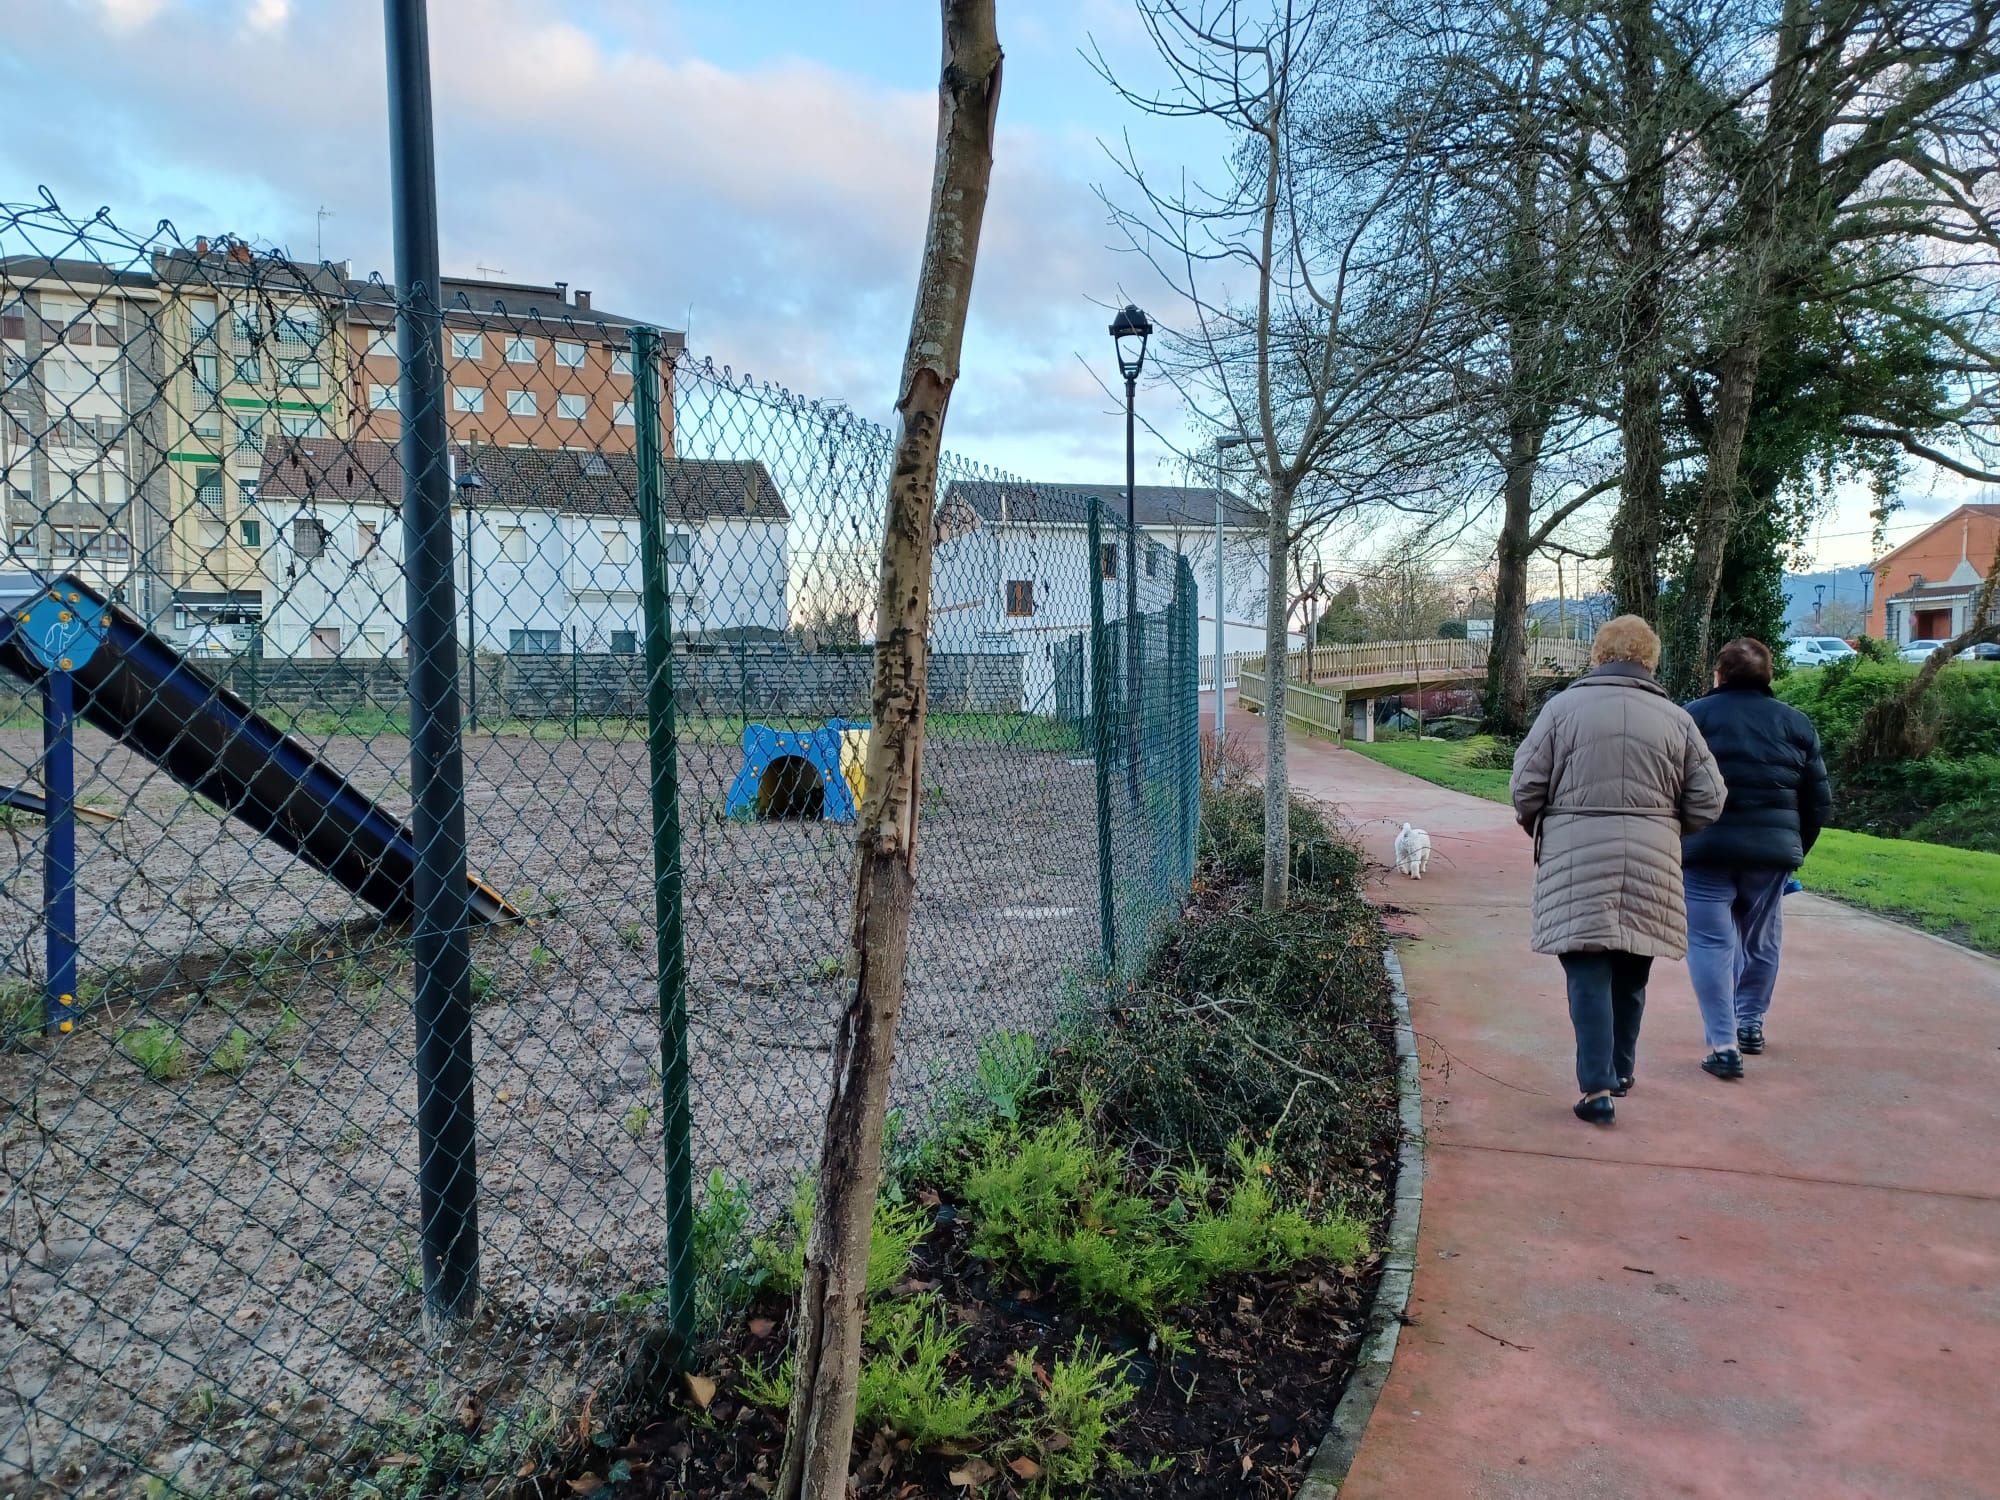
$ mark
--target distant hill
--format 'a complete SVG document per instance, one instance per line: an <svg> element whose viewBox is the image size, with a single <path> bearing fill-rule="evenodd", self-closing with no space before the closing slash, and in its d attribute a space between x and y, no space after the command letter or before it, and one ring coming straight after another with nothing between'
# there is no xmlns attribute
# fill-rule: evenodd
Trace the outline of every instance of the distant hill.
<svg viewBox="0 0 2000 1500"><path fill-rule="evenodd" d="M1869 568L1857 566L1784 576L1783 585L1788 607L1787 622L1791 632L1811 634L1823 626L1825 634L1856 634L1861 627L1861 611L1868 592ZM1822 611L1816 624L1815 609Z"/></svg>
<svg viewBox="0 0 2000 1500"><path fill-rule="evenodd" d="M1528 612L1532 628L1539 627L1539 633L1552 636L1563 633L1562 626L1566 624L1568 635L1583 637L1593 634L1596 628L1614 616L1614 602L1611 594L1603 593L1564 600L1546 599L1529 603Z"/></svg>

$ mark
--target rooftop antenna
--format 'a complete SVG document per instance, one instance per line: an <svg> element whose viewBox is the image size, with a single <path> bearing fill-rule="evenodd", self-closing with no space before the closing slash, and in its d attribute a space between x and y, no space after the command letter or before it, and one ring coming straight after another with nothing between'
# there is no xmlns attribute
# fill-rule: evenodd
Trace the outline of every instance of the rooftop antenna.
<svg viewBox="0 0 2000 1500"><path fill-rule="evenodd" d="M324 263L323 234L324 223L328 219L337 215L322 205L318 209L316 215L316 259Z"/></svg>
<svg viewBox="0 0 2000 1500"><path fill-rule="evenodd" d="M485 278L489 280L496 276L506 275L505 268L496 268L487 266L483 264L475 264L475 270Z"/></svg>

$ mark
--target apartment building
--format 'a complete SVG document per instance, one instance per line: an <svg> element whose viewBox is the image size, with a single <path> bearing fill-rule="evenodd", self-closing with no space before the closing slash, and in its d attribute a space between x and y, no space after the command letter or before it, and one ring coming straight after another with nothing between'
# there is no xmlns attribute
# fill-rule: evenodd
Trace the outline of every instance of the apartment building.
<svg viewBox="0 0 2000 1500"><path fill-rule="evenodd" d="M154 332L160 298L150 275L83 260L17 254L0 265L0 540L8 563L39 570L73 572L153 619L166 604L166 477L162 450L144 421L126 415L158 385L161 352Z"/></svg>
<svg viewBox="0 0 2000 1500"><path fill-rule="evenodd" d="M452 437L469 444L495 447L628 453L635 447L630 337L639 321L594 307L591 293L560 282L545 286L447 277L442 284L447 420ZM401 434L395 289L371 282L352 287L346 326L353 383L354 437L392 441ZM671 363L684 345L683 335L666 330L660 334L663 429L671 426ZM662 431L666 451L671 452L671 432Z"/></svg>
<svg viewBox="0 0 2000 1500"><path fill-rule="evenodd" d="M275 439L344 437L351 431L347 394L350 384L345 312L351 283L347 267L258 254L240 240L197 241L192 249L156 253L152 264L161 302L158 326L163 363L157 403L169 478L166 496L171 530L173 609L169 633L184 642L224 628L246 648L263 614L262 550L267 541L255 503L265 444Z"/></svg>

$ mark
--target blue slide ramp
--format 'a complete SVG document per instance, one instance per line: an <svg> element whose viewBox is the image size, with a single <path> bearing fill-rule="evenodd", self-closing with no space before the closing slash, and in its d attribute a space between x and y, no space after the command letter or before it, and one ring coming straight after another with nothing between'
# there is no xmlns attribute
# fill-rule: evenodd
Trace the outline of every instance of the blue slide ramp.
<svg viewBox="0 0 2000 1500"><path fill-rule="evenodd" d="M0 582L0 666L32 684L43 685L67 662L75 714L333 879L394 922L408 922L414 914L412 885L417 852L411 830L302 744L267 721L126 612L77 579L14 575ZM519 920L519 912L476 876L468 880L472 920L493 923ZM62 617L59 626L45 625L52 613Z"/></svg>

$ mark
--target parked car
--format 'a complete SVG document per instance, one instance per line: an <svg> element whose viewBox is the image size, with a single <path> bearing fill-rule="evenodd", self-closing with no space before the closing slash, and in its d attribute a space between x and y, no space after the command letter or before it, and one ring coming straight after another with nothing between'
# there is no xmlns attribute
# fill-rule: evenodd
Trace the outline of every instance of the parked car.
<svg viewBox="0 0 2000 1500"><path fill-rule="evenodd" d="M2000 643L1987 642L1974 645L1959 653L1957 659L1968 661L1995 662L2000 660Z"/></svg>
<svg viewBox="0 0 2000 1500"><path fill-rule="evenodd" d="M1945 640L1930 639L1910 642L1899 648L1897 654L1900 659L1906 662L1921 663L1937 651L1941 647L1947 644Z"/></svg>
<svg viewBox="0 0 2000 1500"><path fill-rule="evenodd" d="M1856 651L1845 640L1835 637L1801 637L1785 641L1784 648L1787 662L1794 667L1812 667L1825 665L1857 656Z"/></svg>

